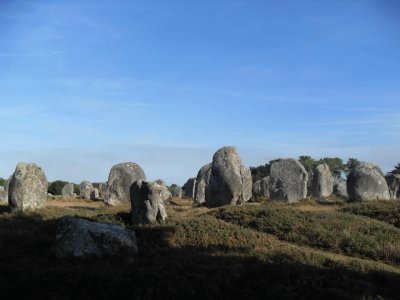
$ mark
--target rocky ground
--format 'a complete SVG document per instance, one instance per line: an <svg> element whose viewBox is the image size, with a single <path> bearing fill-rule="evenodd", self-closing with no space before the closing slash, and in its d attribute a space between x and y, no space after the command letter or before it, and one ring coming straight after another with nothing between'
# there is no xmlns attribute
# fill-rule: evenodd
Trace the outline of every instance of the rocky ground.
<svg viewBox="0 0 400 300"><path fill-rule="evenodd" d="M391 201L348 204L335 200L320 204L312 200L296 204L251 203L237 207L226 206L221 208L209 209L203 206L194 207L191 200L172 199L166 206L169 218L162 224L147 226L131 226L130 205L110 207L98 201L72 199L68 200L49 200L46 207L31 213L10 213L7 207L0 205L0 298L49 299L116 299L120 297L135 299L183 298L210 299L240 298L249 299L269 297L274 298L320 298L325 297L343 299L396 299L400 293L400 201ZM94 259L57 259L52 250L59 218L66 215L77 216L96 221L117 224L134 229L138 238L139 254L131 264L120 258Z"/></svg>

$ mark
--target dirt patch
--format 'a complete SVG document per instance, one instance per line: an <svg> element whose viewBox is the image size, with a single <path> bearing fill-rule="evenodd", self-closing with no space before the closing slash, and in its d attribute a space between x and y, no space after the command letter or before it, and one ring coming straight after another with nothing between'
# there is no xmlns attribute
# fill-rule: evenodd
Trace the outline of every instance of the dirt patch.
<svg viewBox="0 0 400 300"><path fill-rule="evenodd" d="M52 207L73 208L77 207L82 208L100 208L105 206L105 204L101 201L93 201L81 199L65 199L61 200L51 200L47 202L47 206Z"/></svg>

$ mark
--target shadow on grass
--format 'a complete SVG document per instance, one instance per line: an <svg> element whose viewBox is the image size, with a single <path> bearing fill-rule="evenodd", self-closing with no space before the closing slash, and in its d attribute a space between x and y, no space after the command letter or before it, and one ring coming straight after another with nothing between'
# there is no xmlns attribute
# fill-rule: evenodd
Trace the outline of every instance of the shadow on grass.
<svg viewBox="0 0 400 300"><path fill-rule="evenodd" d="M9 206L7 205L0 205L0 215L2 214L11 212L11 210Z"/></svg>
<svg viewBox="0 0 400 300"><path fill-rule="evenodd" d="M246 252L246 246L231 248L221 244L204 247L189 246L178 248L171 247L169 239L175 232L174 227L136 227L140 254L131 265L120 259L56 260L51 250L56 232L57 220L44 221L40 215L6 214L0 218L0 299L120 299L207 299L256 299L268 297L275 299L304 299L325 297L339 299L369 297L397 298L400 292L400 277L396 274L381 272L359 273L335 266L316 267L299 263L290 256L282 254L277 254L264 261L254 257L237 255ZM129 214L119 214L121 219L128 220Z"/></svg>

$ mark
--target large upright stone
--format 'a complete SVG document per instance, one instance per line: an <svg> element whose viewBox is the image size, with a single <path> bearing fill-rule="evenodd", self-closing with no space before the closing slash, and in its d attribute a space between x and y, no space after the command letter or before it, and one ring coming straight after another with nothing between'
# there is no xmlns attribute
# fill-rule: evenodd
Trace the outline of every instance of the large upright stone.
<svg viewBox="0 0 400 300"><path fill-rule="evenodd" d="M332 175L328 165L324 163L317 166L314 170L312 180L312 196L317 197L326 198L330 196L333 192L334 179Z"/></svg>
<svg viewBox="0 0 400 300"><path fill-rule="evenodd" d="M195 194L196 178L190 178L184 185L182 189L183 189L184 193L185 196L193 199L195 198Z"/></svg>
<svg viewBox="0 0 400 300"><path fill-rule="evenodd" d="M270 196L271 200L284 201L284 202L293 203L306 198L307 194L307 186L308 176L307 172L303 166L297 160L291 159L283 159L279 161L272 164L271 169L270 178L271 176L271 192Z"/></svg>
<svg viewBox="0 0 400 300"><path fill-rule="evenodd" d="M138 164L131 162L126 162L115 165L111 168L108 180L106 192L104 202L109 205L117 205L123 203L130 203L130 190L131 186L135 181L140 180L146 180L145 174L142 168Z"/></svg>
<svg viewBox="0 0 400 300"><path fill-rule="evenodd" d="M334 195L347 199L348 199L347 187L346 180L344 179L336 179L333 187L333 191Z"/></svg>
<svg viewBox="0 0 400 300"><path fill-rule="evenodd" d="M196 180L195 196L194 201L196 204L200 204L205 203L206 199L207 196L208 198L206 187L208 186L210 178L211 173L211 169L212 163L205 165L199 170Z"/></svg>
<svg viewBox="0 0 400 300"><path fill-rule="evenodd" d="M400 174L396 174L388 173L385 177L386 181L388 185L391 198L391 199L395 200L400 198L400 188L399 190L400 184Z"/></svg>
<svg viewBox="0 0 400 300"><path fill-rule="evenodd" d="M260 180L256 181L253 185L253 195L254 199L264 198L269 199L270 197L270 176L266 176L268 177L265 177Z"/></svg>
<svg viewBox="0 0 400 300"><path fill-rule="evenodd" d="M207 205L210 206L234 205L241 204L250 200L252 193L252 183L251 172L242 165L242 162L235 147L223 147L214 154L213 159L208 187L206 187L209 191L205 199Z"/></svg>
<svg viewBox="0 0 400 300"><path fill-rule="evenodd" d="M4 186L4 197L3 204L4 202L7 206L8 205L9 193L9 186L12 175L5 181Z"/></svg>
<svg viewBox="0 0 400 300"><path fill-rule="evenodd" d="M98 189L99 195L99 199L103 199L104 200L107 187L107 184L105 183L99 183L97 187Z"/></svg>
<svg viewBox="0 0 400 300"><path fill-rule="evenodd" d="M65 199L70 199L74 198L74 184L72 183L67 183L62 189L62 197Z"/></svg>
<svg viewBox="0 0 400 300"><path fill-rule="evenodd" d="M47 192L48 184L46 176L42 169L33 163L25 164L27 163L18 163L16 169L9 182L8 201L12 211L17 211L32 210L44 207L47 201Z"/></svg>
<svg viewBox="0 0 400 300"><path fill-rule="evenodd" d="M388 200L391 198L390 195L389 188L386 182L384 175L382 171L377 165L370 163L365 162L361 162L351 170L347 178L347 189L350 200L362 201L379 200Z"/></svg>
<svg viewBox="0 0 400 300"><path fill-rule="evenodd" d="M165 181L161 179L159 179L154 182L158 184L161 186L161 197L162 201L166 201L172 199L172 194L167 187Z"/></svg>
<svg viewBox="0 0 400 300"><path fill-rule="evenodd" d="M132 184L130 193L131 197L132 215L132 220L133 224L149 224L165 220L167 216L161 195L162 190L162 186L155 182L149 182L138 180Z"/></svg>
<svg viewBox="0 0 400 300"><path fill-rule="evenodd" d="M5 199L5 191L3 186L0 186L0 204L6 204Z"/></svg>
<svg viewBox="0 0 400 300"><path fill-rule="evenodd" d="M80 192L80 196L82 199L91 200L92 198L92 193L94 189L92 184L90 182L86 181L82 181L79 187Z"/></svg>

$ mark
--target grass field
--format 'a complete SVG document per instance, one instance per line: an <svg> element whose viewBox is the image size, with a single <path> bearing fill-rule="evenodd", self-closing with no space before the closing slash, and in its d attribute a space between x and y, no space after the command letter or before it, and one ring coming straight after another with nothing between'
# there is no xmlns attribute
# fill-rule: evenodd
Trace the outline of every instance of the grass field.
<svg viewBox="0 0 400 300"><path fill-rule="evenodd" d="M142 227L130 225L130 206L108 207L99 202L76 200L50 200L47 207L33 213L10 214L5 206L0 207L0 299L116 299L120 298L129 299L258 299L262 298L285 299L333 298L338 299L398 299L400 294L400 232L397 212L400 208L400 202L390 202L322 205L310 202L293 205L283 205L267 203L211 209L192 206L192 201L175 199L167 208L169 219L163 224ZM75 215L97 221L114 223L133 228L137 233L140 253L132 264L120 259L56 260L51 249L54 241L58 218L65 215Z"/></svg>

